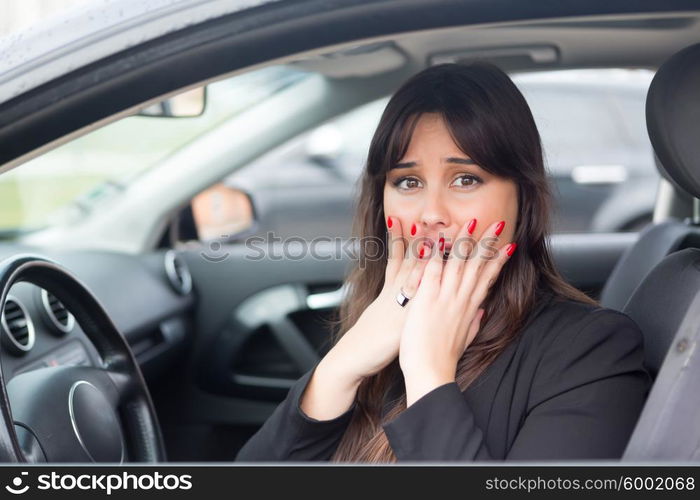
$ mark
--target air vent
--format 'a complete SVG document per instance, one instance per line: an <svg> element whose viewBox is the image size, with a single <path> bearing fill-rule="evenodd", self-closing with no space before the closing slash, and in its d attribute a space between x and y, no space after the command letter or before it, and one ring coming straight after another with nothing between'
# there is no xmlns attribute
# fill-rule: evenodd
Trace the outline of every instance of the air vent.
<svg viewBox="0 0 700 500"><path fill-rule="evenodd" d="M169 250L165 255L164 262L166 275L173 288L179 293L183 295L189 294L192 288L192 278L189 270L184 260L173 250Z"/></svg>
<svg viewBox="0 0 700 500"><path fill-rule="evenodd" d="M68 333L74 328L75 318L57 298L46 290L42 288L41 293L41 300L44 312L53 331L61 335Z"/></svg>
<svg viewBox="0 0 700 500"><path fill-rule="evenodd" d="M23 354L29 351L33 347L35 336L33 323L25 307L19 300L12 296L6 297L5 305L0 320L2 328L2 340L3 344L8 350L14 354Z"/></svg>

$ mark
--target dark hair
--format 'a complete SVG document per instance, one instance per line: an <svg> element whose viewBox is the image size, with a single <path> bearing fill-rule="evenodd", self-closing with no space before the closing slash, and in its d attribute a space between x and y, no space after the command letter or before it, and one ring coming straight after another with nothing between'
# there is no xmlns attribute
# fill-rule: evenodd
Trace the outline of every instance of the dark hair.
<svg viewBox="0 0 700 500"><path fill-rule="evenodd" d="M540 137L527 102L507 74L494 65L486 62L477 62L466 65L450 63L432 66L414 75L401 86L388 102L372 139L362 177L352 235L362 241L370 237L388 242L383 205L383 191L388 169L404 156L417 122L422 113L441 113L455 143L483 169L494 175L514 180L518 189L518 223L513 240L518 242L518 249L499 275L485 301L481 329L458 363L456 380L462 392L514 340L544 291L561 298L596 304L595 300L566 282L555 268L548 245L551 198L549 182L545 171ZM397 359L380 372L363 380L358 389L357 408L331 460L347 462L392 462L396 460L381 424L394 418L407 407L404 390L382 418L382 410L388 390L401 374ZM380 293L385 277L386 255L384 251L382 259L367 259L362 267L356 266L347 277L349 292L339 309L334 325L333 343L337 341L357 320L366 308Z"/></svg>

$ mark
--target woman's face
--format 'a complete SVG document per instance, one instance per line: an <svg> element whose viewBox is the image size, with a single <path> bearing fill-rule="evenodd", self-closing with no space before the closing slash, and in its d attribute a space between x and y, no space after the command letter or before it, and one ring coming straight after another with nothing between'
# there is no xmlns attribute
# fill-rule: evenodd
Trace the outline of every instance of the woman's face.
<svg viewBox="0 0 700 500"><path fill-rule="evenodd" d="M511 242L516 228L518 212L517 185L511 180L497 177L487 172L474 163L453 141L441 115L437 113L425 113L419 118L405 156L387 174L383 196L384 215L399 218L404 236L411 241L424 237L435 239L441 234L445 239L445 246L449 249L462 226L473 218L478 220L472 237L478 242L485 230L493 223L504 220L505 226L495 247L499 248ZM417 226L415 235L410 234L413 223ZM414 245L412 249L416 252L418 247Z"/></svg>

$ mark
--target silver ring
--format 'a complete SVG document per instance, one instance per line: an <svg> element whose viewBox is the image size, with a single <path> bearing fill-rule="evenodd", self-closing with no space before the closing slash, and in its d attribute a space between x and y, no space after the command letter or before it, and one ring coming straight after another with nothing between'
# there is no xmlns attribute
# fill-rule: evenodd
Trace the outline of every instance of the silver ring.
<svg viewBox="0 0 700 500"><path fill-rule="evenodd" d="M399 292L396 297L397 302L401 307L405 307L406 303L407 304L411 297L408 297L403 290L402 286Z"/></svg>

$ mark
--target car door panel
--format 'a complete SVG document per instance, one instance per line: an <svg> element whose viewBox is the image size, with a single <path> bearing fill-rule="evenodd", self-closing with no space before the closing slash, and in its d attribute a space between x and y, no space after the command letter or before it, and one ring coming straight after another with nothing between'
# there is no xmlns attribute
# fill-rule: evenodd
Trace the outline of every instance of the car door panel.
<svg viewBox="0 0 700 500"><path fill-rule="evenodd" d="M310 247L301 255L302 245L273 244L263 257L259 257L261 248L241 243L220 246L214 254L210 249L186 250L183 254L191 271L199 298L198 337L195 355L198 385L203 389L218 395L276 401L282 398L291 384L318 361L328 347L328 340L323 323L340 300L339 289L350 257L335 258L336 251L353 251L336 247L323 240L313 247L313 256Z"/></svg>
<svg viewBox="0 0 700 500"><path fill-rule="evenodd" d="M218 251L225 259L212 262L210 250L192 249L185 252L199 298L196 364L198 389L229 402L215 414L230 424L258 421L267 413L255 411L256 418L244 410L254 403L264 404L269 413L284 397L290 386L330 349L330 330L326 322L340 303L345 290L341 288L344 276L352 262L352 249L339 256L331 244L317 246L315 258L308 253L304 256L279 259L279 245L263 259L253 260L249 256L256 253L240 243L221 246ZM553 256L562 274L574 285L596 297L620 256L637 238L637 233L553 234L551 242Z"/></svg>

